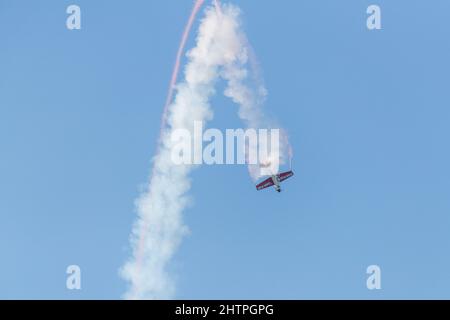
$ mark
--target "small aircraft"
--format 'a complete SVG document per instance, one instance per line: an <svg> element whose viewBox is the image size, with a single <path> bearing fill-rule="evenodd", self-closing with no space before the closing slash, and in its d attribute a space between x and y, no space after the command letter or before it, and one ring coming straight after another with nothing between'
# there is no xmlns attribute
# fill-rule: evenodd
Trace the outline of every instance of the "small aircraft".
<svg viewBox="0 0 450 320"><path fill-rule="evenodd" d="M274 175L273 175L257 185L255 189L260 190L267 188L271 186L275 186L275 190L278 192L282 192L281 191L280 183L285 180L293 176L294 175L293 171L289 171L287 172L281 173Z"/></svg>

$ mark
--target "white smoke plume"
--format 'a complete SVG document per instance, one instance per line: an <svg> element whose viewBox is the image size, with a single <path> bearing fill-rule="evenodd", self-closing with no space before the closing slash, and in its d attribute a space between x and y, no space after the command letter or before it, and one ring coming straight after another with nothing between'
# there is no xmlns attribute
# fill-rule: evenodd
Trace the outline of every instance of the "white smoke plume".
<svg viewBox="0 0 450 320"><path fill-rule="evenodd" d="M259 65L253 50L243 32L239 33L241 54L239 54L237 59L224 66L221 73L221 77L227 81L227 86L224 94L235 102L239 107L238 115L244 122L248 128L259 129L264 129L279 128L270 118L265 115L262 108L267 96L267 90L265 86L259 70ZM255 182L262 176L260 168L270 167L273 162L279 162L280 165L285 165L290 155L290 147L286 131L280 128L280 141L278 153L271 149L266 158L259 158L256 165L249 164L248 166L250 175ZM254 150L247 150L248 153L252 152L257 154L260 143ZM277 174L278 172L272 171L271 174Z"/></svg>
<svg viewBox="0 0 450 320"><path fill-rule="evenodd" d="M249 74L248 64L249 56L247 41L241 27L240 18L240 11L235 5L225 5L220 8L208 7L200 24L195 47L188 52L183 81L177 85L175 99L168 109L167 126L164 126L157 155L153 158L153 172L147 189L136 202L138 217L133 229L131 237L133 255L121 270L121 274L129 283L129 288L125 295L126 299L169 299L175 297L175 285L172 276L168 270L169 264L188 229L184 224L182 214L189 202L188 192L191 185L189 174L196 166L173 164L171 157L172 146L171 135L174 130L187 128L192 134L194 121L211 121L213 114L209 101L215 90L215 83L222 77L228 83L225 95L233 99L239 106L239 114L249 127L258 128L265 126L267 122L261 112L261 94L264 90L254 90L246 84Z"/></svg>
<svg viewBox="0 0 450 320"><path fill-rule="evenodd" d="M262 175L261 168L269 168L267 167L280 168L271 166L275 162L283 165L292 158L292 149L288 140L287 132L275 124L272 119L264 114L263 107L268 93L264 83L259 64L256 55L245 34L242 30L238 16L235 22L239 24L237 38L239 38L239 53L236 59L223 66L220 77L227 81L227 87L224 94L239 106L238 114L240 118L245 124L247 128L256 129L269 129L276 128L280 129L280 135L279 148L275 153L273 149L263 158L259 158L256 165L248 164L249 173L253 181L257 181ZM260 143L255 146L247 145L246 154L250 153L257 154ZM218 0L215 0L216 5L220 14L220 4ZM275 174L279 171L273 171L269 174Z"/></svg>

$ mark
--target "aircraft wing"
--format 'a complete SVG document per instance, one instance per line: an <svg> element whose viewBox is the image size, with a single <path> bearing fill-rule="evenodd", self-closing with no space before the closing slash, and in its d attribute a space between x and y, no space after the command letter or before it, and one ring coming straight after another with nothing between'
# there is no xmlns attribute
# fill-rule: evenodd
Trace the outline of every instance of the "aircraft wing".
<svg viewBox="0 0 450 320"><path fill-rule="evenodd" d="M272 178L271 177L267 179L262 182L256 186L257 190L261 190L269 187L274 185Z"/></svg>
<svg viewBox="0 0 450 320"><path fill-rule="evenodd" d="M287 171L289 172L286 172L278 174L278 177L280 181L281 182L293 176L295 174L291 171Z"/></svg>

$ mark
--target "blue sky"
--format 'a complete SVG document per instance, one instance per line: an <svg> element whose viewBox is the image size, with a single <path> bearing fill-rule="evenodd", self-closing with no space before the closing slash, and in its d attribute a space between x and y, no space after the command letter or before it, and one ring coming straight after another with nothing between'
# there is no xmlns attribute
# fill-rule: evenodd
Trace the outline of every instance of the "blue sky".
<svg viewBox="0 0 450 320"><path fill-rule="evenodd" d="M205 166L194 172L192 194L195 203L183 214L191 232L181 246L171 266L178 283L177 298L265 298L283 299L338 298L376 299L409 298L450 298L450 199L449 98L450 50L448 17L449 1L285 1L281 2L248 0L238 2L244 13L244 27L259 58L269 92L267 110L288 130L294 150L294 178L286 182L282 193L256 191L243 166ZM159 130L159 123L178 44L193 2L189 1L122 1L0 0L0 154L0 298L119 299L127 287L117 272L130 254L128 239L135 216L134 201L147 180ZM212 100L216 116L210 125L219 128L241 128L235 105L219 95ZM68 31L65 25L67 5L76 3L82 9L82 31ZM66 290L66 266L77 263L82 269L82 291ZM366 28L366 8L374 2L382 7L382 30L370 31ZM375 263L382 269L382 290L370 291L366 288L366 268Z"/></svg>

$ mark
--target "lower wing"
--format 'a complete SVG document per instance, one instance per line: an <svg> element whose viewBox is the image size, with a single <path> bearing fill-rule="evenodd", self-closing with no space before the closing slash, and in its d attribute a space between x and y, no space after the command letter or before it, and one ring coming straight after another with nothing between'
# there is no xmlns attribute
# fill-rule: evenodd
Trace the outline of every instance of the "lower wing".
<svg viewBox="0 0 450 320"><path fill-rule="evenodd" d="M274 185L273 180L272 178L269 178L265 180L256 186L257 190L261 190L269 187Z"/></svg>

